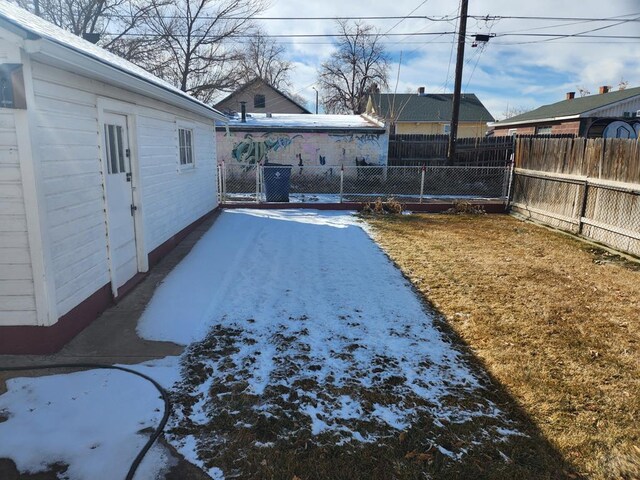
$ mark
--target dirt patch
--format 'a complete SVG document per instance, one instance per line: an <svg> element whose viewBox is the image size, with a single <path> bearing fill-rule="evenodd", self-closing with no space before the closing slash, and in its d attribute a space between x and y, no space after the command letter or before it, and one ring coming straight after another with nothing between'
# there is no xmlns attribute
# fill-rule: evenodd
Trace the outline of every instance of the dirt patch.
<svg viewBox="0 0 640 480"><path fill-rule="evenodd" d="M369 220L380 243L422 294L445 315L451 328L466 342L492 375L518 402L548 440L580 474L597 479L622 478L640 478L640 284L640 269L634 263L550 230L506 216L476 216L412 215L401 217L376 218Z"/></svg>

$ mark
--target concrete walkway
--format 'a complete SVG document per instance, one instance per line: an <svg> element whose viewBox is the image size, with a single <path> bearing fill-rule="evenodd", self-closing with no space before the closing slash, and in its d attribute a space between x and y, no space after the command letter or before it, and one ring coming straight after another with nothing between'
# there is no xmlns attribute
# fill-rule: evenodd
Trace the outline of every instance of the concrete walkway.
<svg viewBox="0 0 640 480"><path fill-rule="evenodd" d="M52 355L0 355L0 367L27 366L40 364L63 363L77 363L134 364L171 355L179 355L185 347L168 342L158 342L140 339L136 333L137 322L156 289L166 276L190 251L204 233L210 229L218 215L216 214L202 223L152 269L140 284L117 304L110 307L97 319L63 348L60 352ZM6 391L5 380L18 376L39 376L51 373L63 373L59 371L35 370L18 372L0 372L0 395Z"/></svg>

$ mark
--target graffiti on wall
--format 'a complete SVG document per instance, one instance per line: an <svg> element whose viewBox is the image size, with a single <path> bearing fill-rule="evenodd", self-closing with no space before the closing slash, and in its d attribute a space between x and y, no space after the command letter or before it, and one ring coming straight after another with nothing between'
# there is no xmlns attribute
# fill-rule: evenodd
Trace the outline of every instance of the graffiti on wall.
<svg viewBox="0 0 640 480"><path fill-rule="evenodd" d="M636 139L640 138L640 119L635 118L628 120L622 120L614 118L599 118L591 123L588 129L586 137L591 138L613 138Z"/></svg>
<svg viewBox="0 0 640 480"><path fill-rule="evenodd" d="M376 134L330 134L329 136L336 142L344 142L351 143L356 142L360 145L374 144L378 145L379 141L380 135Z"/></svg>
<svg viewBox="0 0 640 480"><path fill-rule="evenodd" d="M231 155L237 162L245 164L253 165L266 160L269 152L285 149L291 145L296 138L302 138L301 134L290 136L284 133L272 134L263 134L262 137L256 138L251 134L247 133L242 140L234 145L232 149Z"/></svg>
<svg viewBox="0 0 640 480"><path fill-rule="evenodd" d="M218 142L218 160L229 161L242 165L245 170L252 170L257 164L268 162L294 165L300 169L307 167L325 167L329 169L341 166L355 166L355 158L363 158L369 163L375 165L385 165L387 160L388 138L383 134L355 133L301 132L240 132L224 135L219 131Z"/></svg>

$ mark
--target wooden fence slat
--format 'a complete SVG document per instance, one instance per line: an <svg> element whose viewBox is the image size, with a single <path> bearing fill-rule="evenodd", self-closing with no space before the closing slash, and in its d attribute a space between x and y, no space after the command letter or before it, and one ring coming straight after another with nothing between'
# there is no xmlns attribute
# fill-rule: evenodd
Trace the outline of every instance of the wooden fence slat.
<svg viewBox="0 0 640 480"><path fill-rule="evenodd" d="M552 226L574 232L578 231L582 235L636 255L640 254L640 141L627 139L539 138L517 138L515 154L516 166L514 176L512 205L515 211L528 215Z"/></svg>

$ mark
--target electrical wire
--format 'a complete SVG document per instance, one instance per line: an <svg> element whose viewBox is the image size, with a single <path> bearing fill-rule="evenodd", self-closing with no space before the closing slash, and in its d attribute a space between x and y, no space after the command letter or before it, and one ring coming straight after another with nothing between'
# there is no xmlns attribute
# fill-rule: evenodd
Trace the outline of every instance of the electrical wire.
<svg viewBox="0 0 640 480"><path fill-rule="evenodd" d="M135 375L144 379L153 384L160 394L164 403L164 413L161 420L150 437L134 459L126 475L125 480L133 480L136 472L141 462L152 446L162 433L170 415L171 411L171 405L168 393L158 382L149 376L130 368L113 365L90 363L61 363L59 364L44 364L27 366L5 367L0 367L0 371L11 372L51 369L109 369L118 370Z"/></svg>
<svg viewBox="0 0 640 480"><path fill-rule="evenodd" d="M393 26L382 35L385 36L388 34L399 25L404 21L410 17L416 11L428 2L430 0L424 0L420 5L412 10L409 14L401 19Z"/></svg>
<svg viewBox="0 0 640 480"><path fill-rule="evenodd" d="M448 66L447 69L447 73L445 77L445 81L442 88L442 93L446 92L446 89L448 85L450 76L449 76L451 68L453 56L453 51L456 43L456 39L454 36L451 41L451 46ZM461 8L462 3L460 1L459 7L457 8ZM458 26L456 24L456 32L457 30Z"/></svg>

